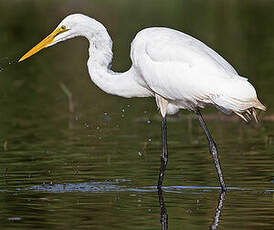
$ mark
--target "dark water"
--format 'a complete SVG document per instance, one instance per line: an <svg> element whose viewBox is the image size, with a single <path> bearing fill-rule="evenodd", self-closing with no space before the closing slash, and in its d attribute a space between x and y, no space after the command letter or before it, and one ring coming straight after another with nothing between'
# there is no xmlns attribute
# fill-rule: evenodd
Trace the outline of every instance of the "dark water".
<svg viewBox="0 0 274 230"><path fill-rule="evenodd" d="M274 221L273 133L274 39L274 2L265 0L255 1L178 1L57 1L2 1L0 3L0 66L4 71L0 72L0 128L1 157L0 162L0 229L162 229L167 223L169 229L207 229L211 226L220 229L274 229ZM96 18L106 25L114 41L114 70L123 71L131 64L128 57L130 42L139 29L150 26L167 26L184 31L202 40L227 58L243 76L247 76L256 87L259 96L269 110L261 116L261 125L245 124L236 117L229 118L211 109L205 109L205 117L209 127L218 144L223 171L229 190L226 194L220 194L215 169L208 151L207 143L197 121L190 112L182 112L177 116L168 118L169 161L162 194L158 194L155 186L157 181L161 147L160 138L160 118L153 99L125 99L105 94L90 82L86 67L87 43L82 39L76 39L46 50L21 64L12 64L15 60L49 33L65 15L79 11ZM68 100L66 89L72 94L72 100Z"/></svg>

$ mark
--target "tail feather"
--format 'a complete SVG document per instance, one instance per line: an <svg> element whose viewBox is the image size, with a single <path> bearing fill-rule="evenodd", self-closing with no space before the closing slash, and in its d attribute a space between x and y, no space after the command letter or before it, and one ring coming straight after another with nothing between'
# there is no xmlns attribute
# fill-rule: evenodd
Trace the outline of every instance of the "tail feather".
<svg viewBox="0 0 274 230"><path fill-rule="evenodd" d="M254 101L254 106L253 107L261 110L266 111L266 106L265 106L256 98Z"/></svg>
<svg viewBox="0 0 274 230"><path fill-rule="evenodd" d="M253 108L252 109L251 108L252 114L256 122L257 124L258 122L257 114L255 108Z"/></svg>
<svg viewBox="0 0 274 230"><path fill-rule="evenodd" d="M250 121L249 120L245 115L244 117L244 113L240 113L236 111L234 111L234 113L244 120L246 122Z"/></svg>
<svg viewBox="0 0 274 230"><path fill-rule="evenodd" d="M257 99L253 99L253 103L252 107L250 107L241 112L238 111L234 111L234 113L238 115L240 117L245 121L247 122L251 120L251 117L253 117L256 122L257 123L258 123L258 119L256 109L259 109L265 111L266 109L266 107L256 98Z"/></svg>
<svg viewBox="0 0 274 230"><path fill-rule="evenodd" d="M257 115L256 110L257 109L265 111L266 109L266 108L257 98L253 98L253 99L248 101L249 105L250 105L249 107L244 109L245 110L237 111L233 111L234 113L240 117L246 122L250 121L252 117L253 117L256 122L257 123L258 123L258 119Z"/></svg>

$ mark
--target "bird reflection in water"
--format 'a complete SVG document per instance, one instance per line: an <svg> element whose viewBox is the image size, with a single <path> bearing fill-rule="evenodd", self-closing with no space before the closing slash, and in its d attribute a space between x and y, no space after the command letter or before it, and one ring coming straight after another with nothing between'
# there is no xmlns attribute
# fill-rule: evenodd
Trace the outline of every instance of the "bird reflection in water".
<svg viewBox="0 0 274 230"><path fill-rule="evenodd" d="M164 200L163 192L162 189L158 189L158 194L160 210L160 216L161 230L167 230L168 228L168 215ZM219 222L219 218L220 218L224 202L226 193L226 191L221 191L215 213L213 220L213 222L210 226L209 229L212 230L216 230L218 227Z"/></svg>
<svg viewBox="0 0 274 230"><path fill-rule="evenodd" d="M160 209L160 217L161 229L164 230L168 229L168 216L167 211L165 205L162 189L158 189L158 194Z"/></svg>
<svg viewBox="0 0 274 230"><path fill-rule="evenodd" d="M221 191L219 198L218 204L216 210L212 225L211 225L209 229L212 230L216 230L218 226L219 222L219 219L222 211L223 205L225 198L226 191Z"/></svg>

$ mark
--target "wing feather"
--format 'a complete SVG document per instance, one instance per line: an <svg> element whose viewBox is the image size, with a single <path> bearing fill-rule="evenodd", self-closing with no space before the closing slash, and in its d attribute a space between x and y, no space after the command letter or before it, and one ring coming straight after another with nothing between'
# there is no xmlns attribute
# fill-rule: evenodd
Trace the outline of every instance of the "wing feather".
<svg viewBox="0 0 274 230"><path fill-rule="evenodd" d="M246 79L239 76L234 68L229 63L213 50L200 41L190 36L178 31L166 28L149 28L138 33L132 44L131 56L134 66L140 73L148 87L156 93L165 98L174 102L179 101L186 105L191 103L191 106L202 106L207 103L213 104L220 101L220 98L227 98L226 102L229 103L229 97L233 97L233 91L235 87L240 90L246 87L245 92L248 91L243 97L256 96L256 92L252 85ZM242 92L237 92L236 94L240 98Z"/></svg>

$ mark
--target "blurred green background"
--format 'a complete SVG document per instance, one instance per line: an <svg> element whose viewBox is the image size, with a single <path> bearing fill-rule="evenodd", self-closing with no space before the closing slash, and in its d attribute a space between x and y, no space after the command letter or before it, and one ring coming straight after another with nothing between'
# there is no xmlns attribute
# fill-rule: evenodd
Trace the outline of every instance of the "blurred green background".
<svg viewBox="0 0 274 230"><path fill-rule="evenodd" d="M185 32L199 39L214 49L233 65L240 75L247 77L256 88L259 98L269 109L259 117L263 120L260 125L251 124L247 125L234 116L230 118L210 108L205 110L205 117L219 147L222 166L227 185L236 188L227 194L220 220L220 229L273 229L273 119L273 84L274 66L272 62L274 55L274 2L267 0L192 0L141 0L137 1L115 0L57 0L40 1L34 0L0 0L0 69L0 103L1 109L0 118L0 179L0 226L4 229L160 229L160 211L157 192L152 189L157 180L161 147L160 138L160 117L152 98L126 99L105 94L91 82L87 71L88 43L84 38L77 38L47 49L20 64L14 62L52 31L63 18L72 13L83 13L100 21L106 26L114 42L113 71L126 71L131 65L129 57L130 43L138 31L149 26L166 26ZM205 229L212 223L219 195L214 187L218 185L217 177L204 135L197 121L191 113L185 111L168 119L169 162L165 179L164 195L169 218L169 229ZM69 111L69 103L64 87L72 94L73 111Z"/></svg>

